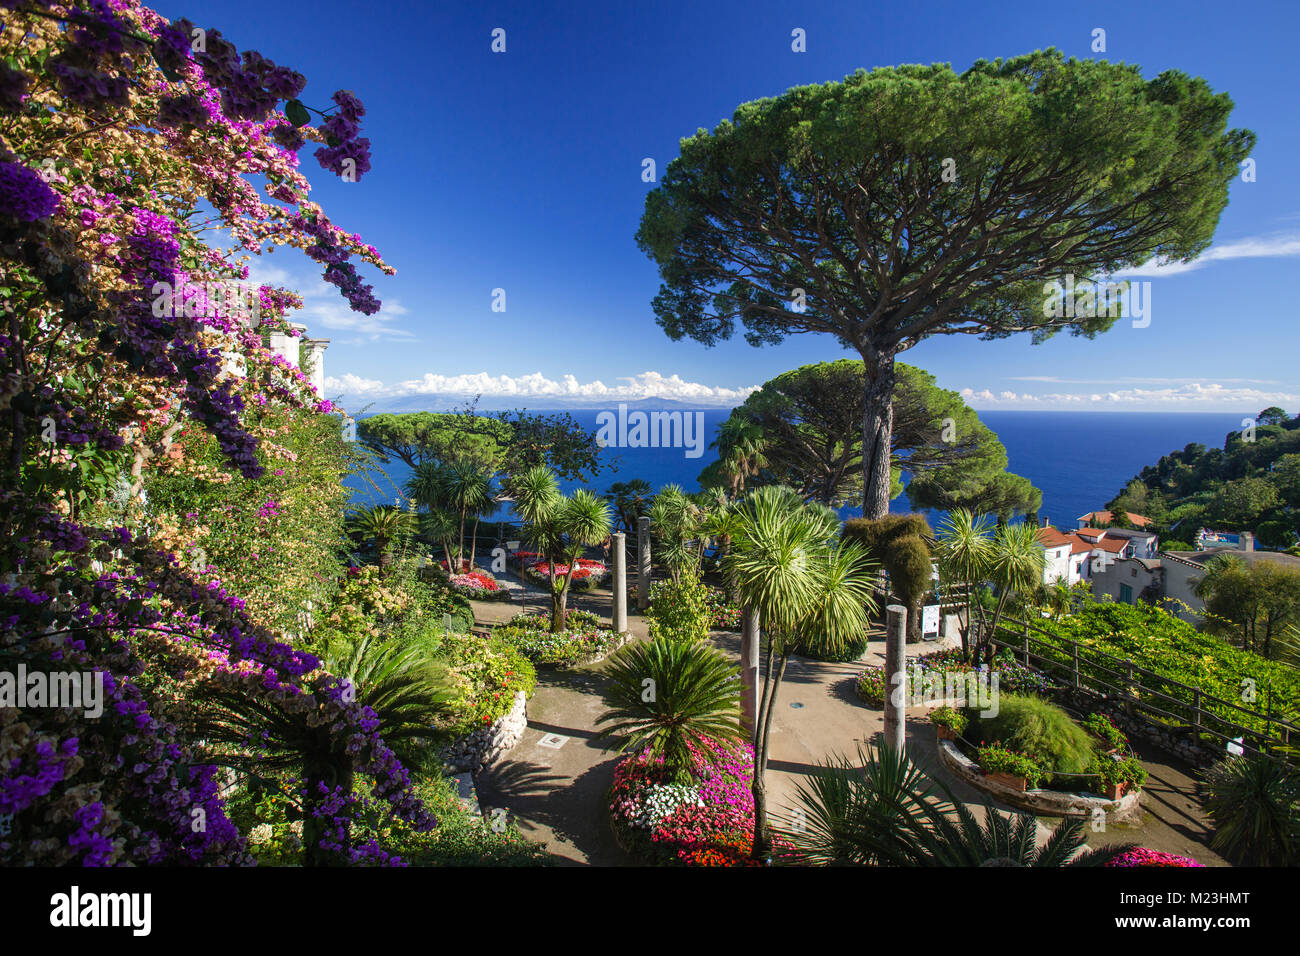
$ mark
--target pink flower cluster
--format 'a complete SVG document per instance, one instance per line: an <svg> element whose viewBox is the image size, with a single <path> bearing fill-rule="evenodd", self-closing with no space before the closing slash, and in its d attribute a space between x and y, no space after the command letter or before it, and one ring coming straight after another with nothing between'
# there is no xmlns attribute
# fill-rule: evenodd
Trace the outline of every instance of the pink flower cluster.
<svg viewBox="0 0 1300 956"><path fill-rule="evenodd" d="M709 739L701 746L691 746L691 773L699 799L677 807L650 830L649 840L656 855L690 864L702 859L705 851L720 847L732 847L753 841L754 807L751 786L754 756L752 745L747 743L731 744ZM644 792L672 778L661 757L656 758L643 751L622 761L615 770L610 809L617 825L626 827Z"/></svg>
<svg viewBox="0 0 1300 956"><path fill-rule="evenodd" d="M1108 862L1105 866L1112 867L1203 867L1204 865L1191 858L1154 850L1142 846L1128 851Z"/></svg>
<svg viewBox="0 0 1300 956"><path fill-rule="evenodd" d="M475 571L468 573L452 576L449 583L454 587L492 592L500 590L500 586L494 578L481 572Z"/></svg>

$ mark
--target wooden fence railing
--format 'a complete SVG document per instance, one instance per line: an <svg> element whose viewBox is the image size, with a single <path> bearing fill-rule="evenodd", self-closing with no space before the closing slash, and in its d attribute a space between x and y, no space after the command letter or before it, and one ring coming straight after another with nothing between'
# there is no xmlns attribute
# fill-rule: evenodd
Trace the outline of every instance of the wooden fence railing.
<svg viewBox="0 0 1300 956"><path fill-rule="evenodd" d="M1071 687L1119 697L1123 708L1131 715L1141 714L1165 730L1187 733L1198 746L1208 738L1225 746L1236 740L1244 751L1281 756L1293 762L1295 757L1277 752L1300 740L1300 726L1275 714L1270 689L1256 689L1266 698L1263 711L1208 694L1200 688L1170 678L1072 639L1048 634L1026 621L1005 618L992 638L993 645L1011 650L1020 661ZM1232 717L1250 718L1250 726Z"/></svg>

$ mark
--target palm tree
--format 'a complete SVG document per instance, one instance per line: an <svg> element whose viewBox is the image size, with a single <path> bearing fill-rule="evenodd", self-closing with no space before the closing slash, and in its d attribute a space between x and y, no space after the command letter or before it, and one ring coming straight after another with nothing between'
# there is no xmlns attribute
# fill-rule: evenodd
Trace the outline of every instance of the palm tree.
<svg viewBox="0 0 1300 956"><path fill-rule="evenodd" d="M998 811L986 800L982 824L942 781L932 779L904 753L883 745L871 751L859 748L857 765L840 756L823 764L807 783L797 785L798 825L782 827L782 836L793 848L792 861L815 865L861 865L927 867L1021 866L1026 867L1100 866L1133 848L1128 845L1086 850L1084 821L1074 817L1061 820L1041 848L1036 843L1037 822L1031 815Z"/></svg>
<svg viewBox="0 0 1300 956"><path fill-rule="evenodd" d="M1300 773L1276 758L1256 754L1230 757L1211 768L1206 777L1207 799L1204 807L1216 826L1211 847L1238 861L1257 866L1293 866L1300 862Z"/></svg>
<svg viewBox="0 0 1300 956"><path fill-rule="evenodd" d="M546 557L552 604L551 632L556 633L563 629L567 611L567 598L578 560L585 548L602 543L610 534L611 516L608 502L586 489L579 489L567 497L559 493L554 473L546 466L535 466L513 480L510 487L516 512L524 522L527 539ZM556 564L567 565L567 571L557 579Z"/></svg>
<svg viewBox="0 0 1300 956"><path fill-rule="evenodd" d="M721 424L717 437L710 447L718 450L720 467L727 481L732 498L739 498L744 492L746 479L757 475L768 463L765 455L767 443L759 426L739 418L730 417Z"/></svg>
<svg viewBox="0 0 1300 956"><path fill-rule="evenodd" d="M965 586L966 617L964 626L960 630L964 658L970 659L970 636L974 628L974 616L977 609L982 612L982 606L975 598L975 589L987 578L991 559L991 542L988 517L984 515L976 516L966 509L954 509L941 525L936 537L938 561L941 579L950 585Z"/></svg>
<svg viewBox="0 0 1300 956"><path fill-rule="evenodd" d="M604 497L611 502L619 528L628 533L633 533L637 517L641 514L645 504L652 496L651 484L642 479L632 479L626 482L615 482L605 492Z"/></svg>
<svg viewBox="0 0 1300 956"><path fill-rule="evenodd" d="M1008 601L1012 595L1030 593L1041 584L1045 562L1045 552L1038 541L1037 528L1027 522L1000 526L995 533L990 547L988 576L999 592L991 624L980 639L990 665L993 652L992 639L995 635Z"/></svg>
<svg viewBox="0 0 1300 956"><path fill-rule="evenodd" d="M403 538L411 529L413 522L411 513L391 504L360 509L352 515L349 522L350 531L364 540L373 540L380 569L385 572L393 562L392 546Z"/></svg>
<svg viewBox="0 0 1300 956"><path fill-rule="evenodd" d="M792 488L774 486L757 489L743 501L727 571L734 577L744 605L758 612L761 630L766 643L766 661L757 716L753 788L755 804L754 857L761 860L770 848L766 809L765 773L775 704L790 652L800 646L826 654L841 650L848 639L866 629L874 608L872 570L859 544L834 540L840 527L837 514L826 506L804 502Z"/></svg>
<svg viewBox="0 0 1300 956"><path fill-rule="evenodd" d="M695 641L677 641L661 637L649 642L633 644L620 650L612 659L607 675L612 681L605 693L606 710L596 724L611 724L608 734L624 738L622 748L648 749L653 756L663 758L679 782L689 782L691 758L690 746L706 739L739 740L739 671L720 651Z"/></svg>
<svg viewBox="0 0 1300 956"><path fill-rule="evenodd" d="M477 528L481 518L492 513L497 505L492 488L493 474L472 459L454 460L445 467L445 498L448 509L459 516L458 554L464 556L465 527L468 519L473 519L473 525L468 563L471 571L474 565Z"/></svg>
<svg viewBox="0 0 1300 956"><path fill-rule="evenodd" d="M657 554L668 571L674 584L679 584L683 574L691 569L698 569L703 548L705 516L701 507L676 484L667 484L654 498L649 515L657 546Z"/></svg>

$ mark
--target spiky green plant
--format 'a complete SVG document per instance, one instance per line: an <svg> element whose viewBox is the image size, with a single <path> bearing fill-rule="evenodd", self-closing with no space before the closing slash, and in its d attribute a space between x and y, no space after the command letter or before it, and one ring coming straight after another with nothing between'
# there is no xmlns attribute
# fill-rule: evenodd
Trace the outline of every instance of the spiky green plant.
<svg viewBox="0 0 1300 956"><path fill-rule="evenodd" d="M799 646L827 654L841 650L849 639L867 629L873 608L873 571L859 544L835 540L840 527L836 513L823 505L806 504L794 489L769 485L752 492L739 506L736 533L725 570L735 582L745 606L758 612L766 653L761 693L756 710L754 778L755 822L753 854L758 860L766 857L770 848L766 807L765 775L775 703L790 653Z"/></svg>
<svg viewBox="0 0 1300 956"><path fill-rule="evenodd" d="M613 656L606 674L611 681L603 697L608 708L597 721L597 726L610 725L606 733L621 739L621 749L648 749L655 757L661 757L680 782L689 781L690 744L700 744L706 739L739 740L739 671L720 651L702 643L659 638L652 641L628 645Z"/></svg>
<svg viewBox="0 0 1300 956"><path fill-rule="evenodd" d="M1242 755L1228 758L1214 766L1207 774L1205 783L1207 794L1205 809L1216 827L1211 847L1238 862L1261 866L1294 866L1300 863L1300 772L1279 760L1260 755Z"/></svg>
<svg viewBox="0 0 1300 956"><path fill-rule="evenodd" d="M859 748L857 765L841 756L832 758L795 789L799 805L780 833L793 848L792 861L815 865L868 865L918 867L967 867L990 866L1045 867L1102 865L1132 848L1128 845L1086 850L1085 829L1082 819L1062 819L1041 847L1036 844L1037 821L1031 815L998 811L986 800L982 822L940 781L933 779L907 755L884 745L874 749Z"/></svg>
<svg viewBox="0 0 1300 956"><path fill-rule="evenodd" d="M986 515L975 516L968 509L955 509L948 514L936 534L936 550L941 580L949 585L960 585L966 588L966 622L960 632L964 658L969 659L971 650L970 639L977 610L982 613L982 607L974 596L976 588L987 578L992 554L990 521Z"/></svg>
<svg viewBox="0 0 1300 956"><path fill-rule="evenodd" d="M411 532L415 523L412 513L391 504L360 509L350 517L348 524L349 531L363 540L373 541L379 567L385 571L393 564L393 549Z"/></svg>

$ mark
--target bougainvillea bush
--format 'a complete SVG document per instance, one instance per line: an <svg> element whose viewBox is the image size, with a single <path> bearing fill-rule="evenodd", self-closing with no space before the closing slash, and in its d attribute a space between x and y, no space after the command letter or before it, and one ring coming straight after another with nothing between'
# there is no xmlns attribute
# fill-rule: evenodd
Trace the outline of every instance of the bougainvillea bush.
<svg viewBox="0 0 1300 956"><path fill-rule="evenodd" d="M302 101L306 78L250 49L242 52L216 29L169 21L132 0L0 3L0 560L0 669L81 673L104 686L104 708L0 708L0 864L241 864L253 861L218 792L218 768L267 761L297 767L308 863L399 862L373 838L353 839L357 815L380 811L423 832L435 825L370 712L311 654L286 642L282 624L296 609L269 594L267 583L285 569L297 587L332 587L329 559L287 569L297 512L333 504L306 487L334 465L297 455L294 443L343 424L302 373L266 347L271 332L290 333L286 313L301 303L294 293L249 281L248 258L274 246L301 248L356 311L372 315L381 307L356 264L392 273L375 249L329 221L299 169L301 150L313 141L316 166L357 183L370 168L369 141L359 134L364 107L350 90ZM216 708L248 719L245 738L212 746L197 725ZM183 493L166 481L187 468L194 486ZM231 237L233 249L204 243L199 231ZM187 495L222 510L207 514L187 504ZM160 497L151 512L145 487L153 483Z"/></svg>
<svg viewBox="0 0 1300 956"><path fill-rule="evenodd" d="M592 613L574 609L566 615L566 629L551 633L549 616L521 613L505 624L497 627L492 634L495 638L515 648L535 664L565 667L592 662L606 656L618 644L618 635L601 627L599 619Z"/></svg>
<svg viewBox="0 0 1300 956"><path fill-rule="evenodd" d="M672 771L665 767L662 758L654 758L644 751L625 758L616 767L610 795L611 823L621 845L632 854L648 862L665 865L718 866L757 865L749 856L753 841L754 807L751 787L754 755L751 744L726 744L711 740L702 748L691 745L691 784L674 783Z"/></svg>

